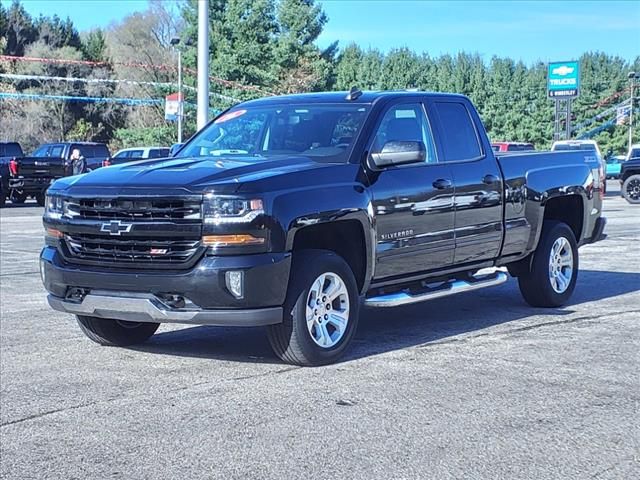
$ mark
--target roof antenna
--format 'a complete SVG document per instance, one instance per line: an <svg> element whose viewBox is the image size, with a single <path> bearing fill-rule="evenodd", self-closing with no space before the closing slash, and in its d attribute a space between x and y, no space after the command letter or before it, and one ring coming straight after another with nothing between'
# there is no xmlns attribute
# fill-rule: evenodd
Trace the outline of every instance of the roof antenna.
<svg viewBox="0 0 640 480"><path fill-rule="evenodd" d="M357 88L359 87L353 86L350 90L346 97L345 96L346 100L351 101L357 100L363 93L362 91Z"/></svg>

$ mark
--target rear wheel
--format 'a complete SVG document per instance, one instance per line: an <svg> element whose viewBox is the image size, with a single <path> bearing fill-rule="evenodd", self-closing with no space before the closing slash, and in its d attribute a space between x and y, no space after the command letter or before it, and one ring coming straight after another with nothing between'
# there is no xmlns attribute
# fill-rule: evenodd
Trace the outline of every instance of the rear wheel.
<svg viewBox="0 0 640 480"><path fill-rule="evenodd" d="M622 187L622 195L629 203L634 204L640 204L640 174L635 174L630 176L623 182Z"/></svg>
<svg viewBox="0 0 640 480"><path fill-rule="evenodd" d="M128 346L142 343L149 339L156 331L159 327L159 323L132 322L86 316L77 316L77 320L81 329L86 336L93 341L101 345L108 346Z"/></svg>
<svg viewBox="0 0 640 480"><path fill-rule="evenodd" d="M334 362L345 352L356 331L359 311L359 298L357 285L352 271L344 259L332 252L319 250L306 250L295 254L287 296L285 301L283 322L269 327L268 332L269 341L274 351L282 360L295 365L310 366L322 365Z"/></svg>
<svg viewBox="0 0 640 480"><path fill-rule="evenodd" d="M12 203L19 204L23 204L26 200L28 196L24 191L19 191L13 190L11 193L10 199Z"/></svg>
<svg viewBox="0 0 640 480"><path fill-rule="evenodd" d="M565 223L549 220L544 222L540 240L529 269L518 277L519 288L526 302L535 307L559 307L568 301L574 291L578 273L578 249L573 231Z"/></svg>

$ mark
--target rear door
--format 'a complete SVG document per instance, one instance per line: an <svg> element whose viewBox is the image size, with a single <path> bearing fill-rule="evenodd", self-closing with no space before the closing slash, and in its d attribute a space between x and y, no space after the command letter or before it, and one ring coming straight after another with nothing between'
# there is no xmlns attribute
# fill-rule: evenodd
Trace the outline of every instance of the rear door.
<svg viewBox="0 0 640 480"><path fill-rule="evenodd" d="M424 143L427 153L426 161L422 163L391 166L370 173L371 188L377 228L377 263L375 273L377 279L447 267L452 264L454 251L454 236L453 185L450 166L439 162L435 150L431 128L421 102L415 100L392 104L383 113L368 146L368 152L379 152L387 141L419 141Z"/></svg>
<svg viewBox="0 0 640 480"><path fill-rule="evenodd" d="M456 265L497 258L501 246L503 233L503 185L500 169L487 140L476 126L480 121L474 108L463 98L434 98L429 101L429 111L435 127L439 156L451 169L455 186L455 261Z"/></svg>

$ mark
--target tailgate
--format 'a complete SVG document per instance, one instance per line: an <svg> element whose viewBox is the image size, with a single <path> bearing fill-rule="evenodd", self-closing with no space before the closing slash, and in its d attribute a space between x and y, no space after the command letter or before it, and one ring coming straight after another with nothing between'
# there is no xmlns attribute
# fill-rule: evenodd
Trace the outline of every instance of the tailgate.
<svg viewBox="0 0 640 480"><path fill-rule="evenodd" d="M42 157L24 157L19 160L19 175L25 177L52 178L57 178L65 176L64 159L60 158Z"/></svg>

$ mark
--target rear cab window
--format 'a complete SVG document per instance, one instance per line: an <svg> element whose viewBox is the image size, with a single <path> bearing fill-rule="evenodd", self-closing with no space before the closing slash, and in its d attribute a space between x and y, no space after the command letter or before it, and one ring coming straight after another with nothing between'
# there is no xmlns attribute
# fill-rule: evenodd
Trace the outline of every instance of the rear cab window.
<svg viewBox="0 0 640 480"><path fill-rule="evenodd" d="M49 156L49 151L51 147L50 145L42 145L36 149L31 155L33 157L45 157Z"/></svg>
<svg viewBox="0 0 640 480"><path fill-rule="evenodd" d="M470 113L465 104L461 102L443 101L437 100L433 102L433 110L439 126L440 136L440 144L443 160L447 162L467 161L476 160L483 157L483 152L481 147L478 133Z"/></svg>
<svg viewBox="0 0 640 480"><path fill-rule="evenodd" d="M64 146L62 145L52 145L49 149L47 156L51 158L62 158L64 154Z"/></svg>

